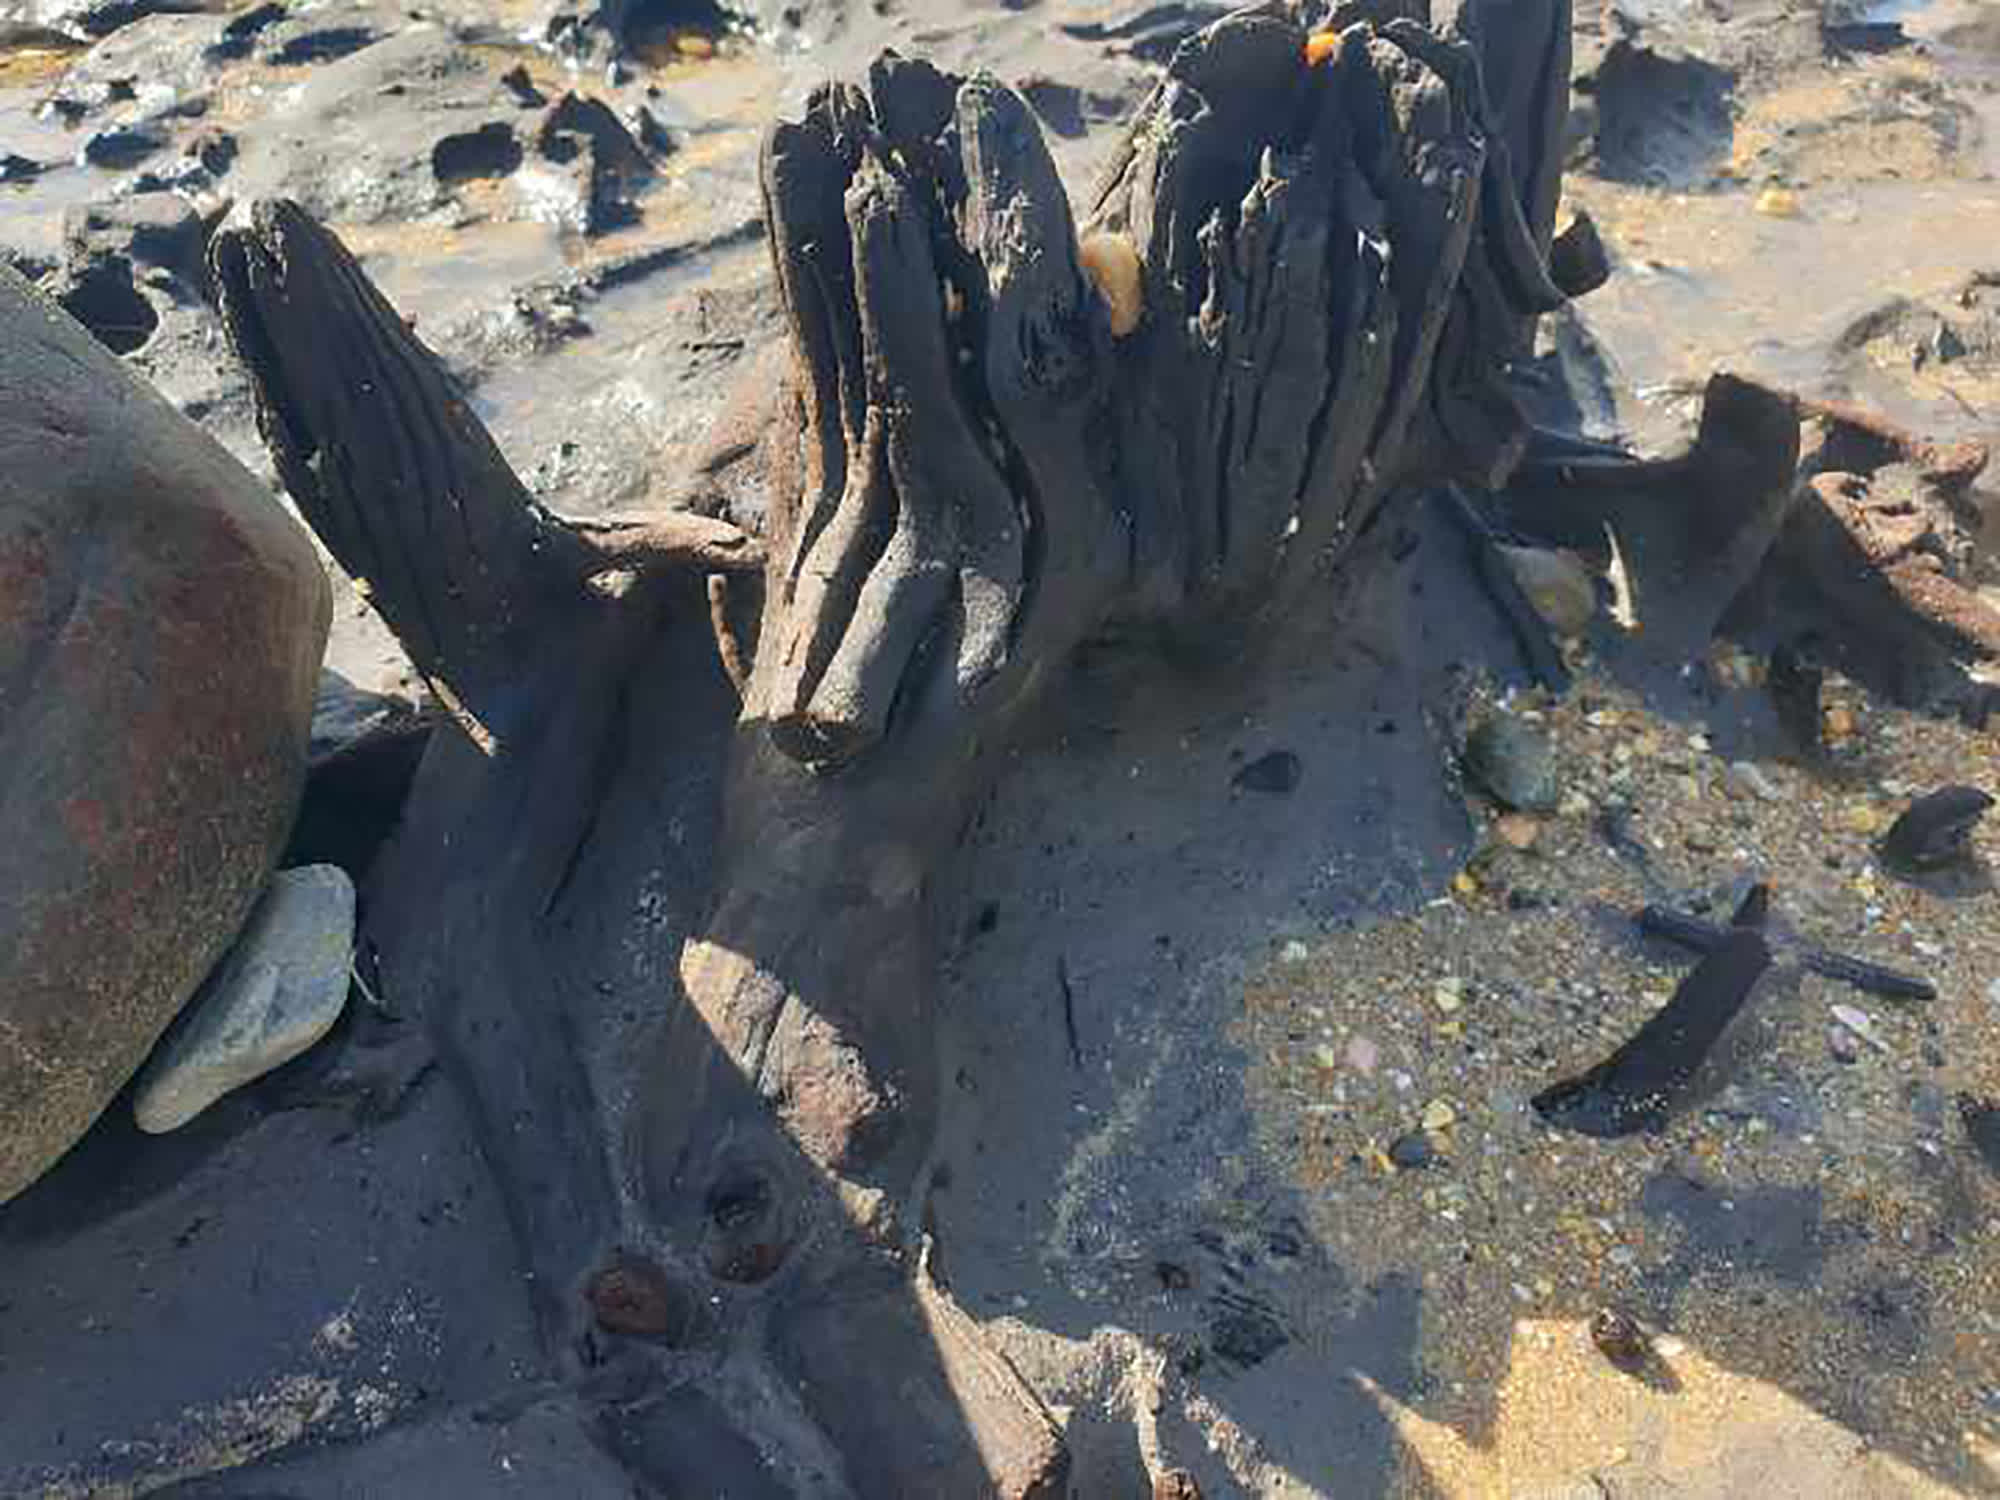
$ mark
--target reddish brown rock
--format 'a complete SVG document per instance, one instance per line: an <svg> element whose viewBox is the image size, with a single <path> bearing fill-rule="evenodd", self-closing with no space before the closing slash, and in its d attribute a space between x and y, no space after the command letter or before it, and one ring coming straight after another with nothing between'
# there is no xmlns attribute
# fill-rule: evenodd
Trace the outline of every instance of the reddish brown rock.
<svg viewBox="0 0 2000 1500"><path fill-rule="evenodd" d="M27 283L0 267L0 709L0 1116L0 1202L22 1191L78 1138L127 1079L232 939L269 874L296 809L316 678L330 615L330 589L307 536L263 486Z"/></svg>

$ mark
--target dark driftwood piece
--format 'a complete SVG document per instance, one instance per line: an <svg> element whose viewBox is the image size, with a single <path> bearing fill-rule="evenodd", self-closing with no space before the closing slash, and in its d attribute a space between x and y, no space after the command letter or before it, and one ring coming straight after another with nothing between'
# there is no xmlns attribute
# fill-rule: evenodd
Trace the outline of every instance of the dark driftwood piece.
<svg viewBox="0 0 2000 1500"><path fill-rule="evenodd" d="M1137 260L1144 316L1122 339L1086 272L1071 208L1028 108L1001 84L885 55L863 86L829 85L766 140L766 223L790 333L790 368L697 465L689 495L761 519L759 541L691 513L586 530L537 509L435 363L331 236L282 203L218 238L215 279L287 487L456 712L420 771L404 828L376 875L366 944L389 1002L422 1013L511 1205L558 1378L673 1422L672 1446L724 1465L739 1426L801 1490L878 1495L1061 1494L1066 1460L1055 1424L932 1275L923 1225L939 1096L927 890L1013 730L1084 640L1103 631L1206 649L1253 640L1269 611L1296 607L1399 490L1416 479L1504 475L1527 435L1502 378L1528 324L1556 298L1546 273L1569 7L1467 6L1464 40L1401 20L1351 27L1322 66L1306 63L1307 17L1279 5L1229 16L1183 46L1125 137L1082 225ZM645 854L679 758L696 765L730 735L726 784L673 793L722 828L708 907L643 934L599 898L604 869ZM592 979L648 941L678 965L680 993L640 993L658 1026L612 1110L588 1061ZM676 1363L634 1331L658 1325L701 1357ZM647 1396L673 1385L712 1394L707 1404ZM650 1316L679 1299L714 1316ZM1509 80L1499 111L1482 79Z"/></svg>
<svg viewBox="0 0 2000 1500"><path fill-rule="evenodd" d="M1886 998L1927 1001L1936 999L1936 986L1927 979L1864 960L1801 944L1789 955L1809 971ZM1707 955L1727 943L1731 929L1684 912L1656 904L1643 908L1635 919L1641 931Z"/></svg>
<svg viewBox="0 0 2000 1500"><path fill-rule="evenodd" d="M1579 1074L1550 1086L1532 1099L1533 1107L1552 1126L1595 1137L1610 1138L1662 1129L1689 1094L1690 1087L1722 1037L1750 1001L1773 958L1764 930L1769 913L1769 889L1758 885L1750 890L1721 940L1711 948L1666 1003L1608 1057Z"/></svg>

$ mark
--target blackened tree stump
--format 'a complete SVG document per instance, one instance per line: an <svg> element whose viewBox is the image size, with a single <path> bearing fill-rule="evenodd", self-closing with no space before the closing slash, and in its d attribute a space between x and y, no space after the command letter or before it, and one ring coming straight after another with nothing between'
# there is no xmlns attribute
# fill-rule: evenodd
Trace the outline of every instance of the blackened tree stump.
<svg viewBox="0 0 2000 1500"><path fill-rule="evenodd" d="M685 510L614 526L572 526L535 506L436 363L331 235L282 202L217 238L214 267L234 345L256 380L263 431L301 511L374 600L454 718L421 771L401 835L374 878L366 943L385 994L424 1015L507 1196L558 1377L631 1403L679 1381L717 1399L671 1405L685 1452L744 1427L800 1493L1059 1495L1066 1463L1055 1424L930 1274L924 1211L939 1098L927 890L1013 735L1083 643L1109 632L1171 650L1251 649L1273 613L1311 606L1316 584L1409 486L1448 477L1496 484L1520 456L1526 429L1505 382L1536 315L1560 300L1545 271L1566 95L1567 4L1468 4L1448 32L1381 9L1308 48L1318 13L1276 3L1232 15L1185 44L1129 128L1079 227L1029 109L1007 87L885 54L862 86L828 85L766 140L762 188L791 356L751 426L695 466L697 496L760 488L761 536ZM731 736L709 906L683 915L677 990L651 995L658 1025L626 1109L606 1103L585 1060L588 977L641 935L592 903L591 872L639 836L682 751ZM634 718L634 695L671 679L677 722ZM648 1313L680 1298L714 1318Z"/></svg>

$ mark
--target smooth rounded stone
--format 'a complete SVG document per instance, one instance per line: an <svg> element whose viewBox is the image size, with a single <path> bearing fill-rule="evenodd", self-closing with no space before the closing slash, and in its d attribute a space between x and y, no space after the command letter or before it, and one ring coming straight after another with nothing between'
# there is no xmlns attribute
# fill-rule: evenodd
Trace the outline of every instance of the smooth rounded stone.
<svg viewBox="0 0 2000 1500"><path fill-rule="evenodd" d="M1730 795L1740 800L1748 798L1770 802L1782 800L1784 794L1762 769L1752 762L1741 761L1729 764L1723 781Z"/></svg>
<svg viewBox="0 0 2000 1500"><path fill-rule="evenodd" d="M1399 1137L1390 1145L1387 1155L1394 1166L1402 1170L1425 1170L1437 1164L1437 1153L1429 1135L1422 1131L1413 1131Z"/></svg>
<svg viewBox="0 0 2000 1500"><path fill-rule="evenodd" d="M355 920L355 890L346 872L333 865L314 865L276 873L234 947L143 1071L134 1102L135 1121L146 1133L164 1134L188 1123L222 1097L300 1055L327 1034L344 1008L349 984Z"/></svg>
<svg viewBox="0 0 2000 1500"><path fill-rule="evenodd" d="M76 1141L130 1077L233 940L272 870L297 808L316 678L331 614L331 589L309 539L264 486L20 276L0 269L0 614L0 982L0 1203L19 1193Z"/></svg>
<svg viewBox="0 0 2000 1500"><path fill-rule="evenodd" d="M1558 806L1559 796L1554 748L1548 737L1526 723L1506 715L1496 715L1479 724L1468 737L1464 757L1466 773L1502 803L1521 812L1550 812Z"/></svg>
<svg viewBox="0 0 2000 1500"><path fill-rule="evenodd" d="M1547 549L1501 545L1497 549L1529 602L1555 633L1573 637L1584 633L1598 610L1596 583L1590 571L1571 553Z"/></svg>

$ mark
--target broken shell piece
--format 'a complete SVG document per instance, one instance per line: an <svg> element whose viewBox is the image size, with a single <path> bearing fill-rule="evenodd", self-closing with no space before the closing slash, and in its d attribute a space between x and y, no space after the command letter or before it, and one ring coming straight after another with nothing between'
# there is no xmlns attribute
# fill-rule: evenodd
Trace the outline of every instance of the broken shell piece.
<svg viewBox="0 0 2000 1500"><path fill-rule="evenodd" d="M1107 305L1111 331L1114 337L1123 338L1136 329L1144 314L1143 278L1140 260L1132 241L1121 233L1100 232L1087 235L1079 244L1079 259L1083 270L1095 286Z"/></svg>

